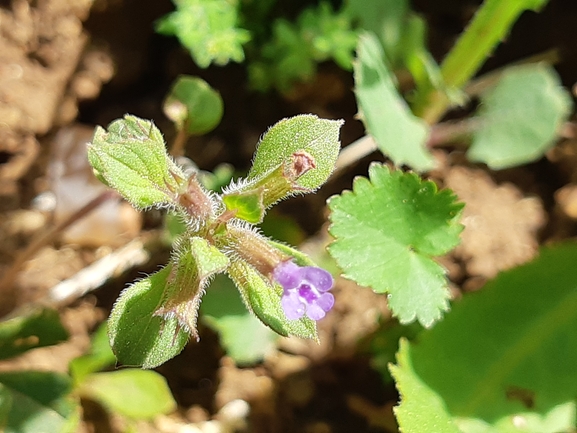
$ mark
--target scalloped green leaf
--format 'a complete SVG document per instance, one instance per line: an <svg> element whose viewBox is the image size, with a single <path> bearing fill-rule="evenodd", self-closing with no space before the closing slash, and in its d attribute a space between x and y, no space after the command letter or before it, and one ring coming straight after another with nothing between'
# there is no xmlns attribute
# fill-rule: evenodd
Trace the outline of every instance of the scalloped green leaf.
<svg viewBox="0 0 577 433"><path fill-rule="evenodd" d="M423 431L422 420L442 420L445 425L449 419L453 427L434 431L444 431L470 433L553 433L573 431L577 422L577 377L575 370L577 359L577 246L574 242L543 249L533 262L502 273L479 291L468 295L454 305L451 313L433 329L423 332L416 343L404 343L398 355L397 365L390 367L402 397L396 412L401 429L406 433L419 433Z"/></svg>
<svg viewBox="0 0 577 433"><path fill-rule="evenodd" d="M27 371L0 373L0 414L8 412L7 419L0 419L0 427L4 433L36 433L40 432L55 433L71 433L77 431L80 418L80 406L77 398L71 395L72 387L71 379L67 375L51 372Z"/></svg>
<svg viewBox="0 0 577 433"><path fill-rule="evenodd" d="M258 145L252 165L247 178L249 182L266 176L280 167L283 167L292 163L292 155L296 152L306 151L313 159L316 167L310 170L296 180L295 185L306 190L315 190L324 184L334 169L340 148L339 133L343 120L333 120L321 119L314 115L307 114L284 119L275 124L267 131Z"/></svg>
<svg viewBox="0 0 577 433"><path fill-rule="evenodd" d="M138 208L175 204L175 193L185 186L184 174L166 153L164 141L160 132L152 122L127 114L123 119L116 120L109 125L107 131L100 127L96 128L92 141L87 148L89 161L98 177L106 184L116 190L133 205Z"/></svg>
<svg viewBox="0 0 577 433"><path fill-rule="evenodd" d="M427 171L435 167L434 159L426 149L425 144L429 133L427 124L419 118L413 115L396 88L393 75L384 62L385 55L377 37L370 33L365 33L359 37L358 58L354 65L355 91L360 117L364 124L366 129L374 138L380 150L398 166L405 164L418 171Z"/></svg>
<svg viewBox="0 0 577 433"><path fill-rule="evenodd" d="M118 371L91 374L82 385L79 391L83 395L101 403L105 408L122 415L134 419L150 419L161 414L167 414L175 410L177 406L165 378L161 375L153 371L134 369L127 369Z"/></svg>
<svg viewBox="0 0 577 433"><path fill-rule="evenodd" d="M57 311L49 309L42 309L30 312L26 315L17 317L0 323L0 359L4 359L16 356L29 350L35 348L48 346L60 343L68 338L68 333L61 323L59 315Z"/></svg>
<svg viewBox="0 0 577 433"><path fill-rule="evenodd" d="M470 160L485 163L495 170L507 168L534 161L542 157L547 150L553 146L561 126L567 119L572 110L572 101L569 92L563 87L557 74L551 66L540 64L533 64L508 68L495 86L482 95L482 102L477 119L481 126L474 132L472 144L467 154Z"/></svg>
<svg viewBox="0 0 577 433"><path fill-rule="evenodd" d="M283 336L293 335L302 338L318 341L316 322L306 317L296 320L291 320L287 319L281 305L282 289L278 284L272 285L267 281L253 268L245 262L239 260L232 262L227 271L228 275L237 287L246 306L259 320L274 331Z"/></svg>
<svg viewBox="0 0 577 433"><path fill-rule="evenodd" d="M389 170L385 165L373 164L369 169L370 180L363 178L354 179L353 191L345 191L339 196L332 197L329 202L331 226L329 230L336 240L329 246L329 252L343 271L345 276L362 285L371 287L376 293L388 293L389 306L402 323L409 323L416 319L427 328L441 318L442 312L448 310L449 294L444 270L432 257L447 253L458 244L462 227L458 222L463 205L456 201L456 196L449 190L438 191L434 182L421 180L416 174Z"/></svg>
<svg viewBox="0 0 577 433"><path fill-rule="evenodd" d="M108 332L111 346L119 362L127 366L141 366L145 368L153 368L172 358L182 351L189 338L189 334L180 327L175 317L166 320L154 314L161 304L166 285L173 266L169 265L160 271L135 283L123 291L115 305L108 321Z"/></svg>
<svg viewBox="0 0 577 433"><path fill-rule="evenodd" d="M207 82L200 78L186 75L182 75L177 78L169 92L163 104L163 110L167 117L177 124L178 129L184 129L189 134L194 135L198 135L206 133L212 130L220 123L223 113L223 102L219 93L210 86Z"/></svg>

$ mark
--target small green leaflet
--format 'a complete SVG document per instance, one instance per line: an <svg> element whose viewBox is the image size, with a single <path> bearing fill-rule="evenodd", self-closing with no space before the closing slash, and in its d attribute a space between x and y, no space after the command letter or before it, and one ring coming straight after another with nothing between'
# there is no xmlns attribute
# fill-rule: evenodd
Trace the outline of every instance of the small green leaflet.
<svg viewBox="0 0 577 433"><path fill-rule="evenodd" d="M541 64L532 64L507 69L497 84L482 96L482 102L477 119L480 123L479 128L474 132L472 144L467 154L471 161L485 162L493 169L503 169L534 161L542 157L547 150L553 146L561 126L567 119L572 110L571 96L562 86L558 76L552 67Z"/></svg>
<svg viewBox="0 0 577 433"><path fill-rule="evenodd" d="M426 171L434 168L434 160L424 146L428 135L428 128L425 122L412 114L406 103L398 92L395 86L393 75L388 69L384 61L385 55L376 36L370 33L365 33L359 38L358 55L357 61L354 65L355 90L361 118L368 132L373 136L380 150L398 166L405 164L418 171Z"/></svg>
<svg viewBox="0 0 577 433"><path fill-rule="evenodd" d="M245 192L231 193L223 196L222 199L228 210L235 211L235 217L245 220L252 224L257 224L261 223L265 215L265 211L263 201L263 188L258 189Z"/></svg>
<svg viewBox="0 0 577 433"><path fill-rule="evenodd" d="M416 174L389 170L385 165L373 164L369 169L370 180L358 177L354 182L352 190L331 198L329 202L331 226L329 230L336 240L329 246L329 251L346 276L361 285L368 286L378 293L388 293L389 306L402 323L409 323L416 319L427 328L441 318L442 312L448 310L449 295L444 269L431 258L446 253L458 244L462 228L459 219L463 205L457 202L454 194L449 190L438 191L434 182L421 180Z"/></svg>
<svg viewBox="0 0 577 433"><path fill-rule="evenodd" d="M533 262L502 273L479 291L468 295L454 305L451 313L433 329L424 331L415 344L404 341L397 356L397 365L390 368L402 397L396 412L400 427L404 433L419 433L423 431L477 433L554 433L574 431L577 420L577 376L574 369L577 363L577 245L573 242L544 249ZM445 427L432 430L423 429L422 419L440 422Z"/></svg>
<svg viewBox="0 0 577 433"><path fill-rule="evenodd" d="M166 116L174 122L179 130L184 129L189 135L198 135L206 133L213 129L219 124L223 114L223 102L220 94L205 81L200 78L186 75L180 75L174 83L163 104L163 110Z"/></svg>

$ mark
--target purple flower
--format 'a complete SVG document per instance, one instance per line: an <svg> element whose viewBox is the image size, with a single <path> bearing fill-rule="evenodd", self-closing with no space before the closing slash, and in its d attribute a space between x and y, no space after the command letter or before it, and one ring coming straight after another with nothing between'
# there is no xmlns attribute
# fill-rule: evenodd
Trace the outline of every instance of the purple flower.
<svg viewBox="0 0 577 433"><path fill-rule="evenodd" d="M333 287L333 279L329 272L321 268L308 266L303 268L290 261L285 261L276 266L274 273L275 280L283 287L284 291L281 301L286 317L291 320L300 319L305 313L311 320L321 320L326 314L334 305L334 296L327 292Z"/></svg>

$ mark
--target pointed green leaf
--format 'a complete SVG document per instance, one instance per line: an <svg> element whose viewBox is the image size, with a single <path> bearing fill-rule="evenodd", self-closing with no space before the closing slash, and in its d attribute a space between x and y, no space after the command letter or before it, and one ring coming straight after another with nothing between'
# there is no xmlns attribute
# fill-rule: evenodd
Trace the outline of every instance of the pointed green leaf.
<svg viewBox="0 0 577 433"><path fill-rule="evenodd" d="M189 335L179 325L175 317L166 320L155 314L161 303L167 282L172 269L171 264L160 271L135 283L123 291L115 305L108 322L108 331L111 345L119 362L127 366L141 366L145 368L153 368L165 362L180 353L188 341Z"/></svg>
<svg viewBox="0 0 577 433"><path fill-rule="evenodd" d="M355 90L361 118L368 132L373 136L380 150L398 166L405 164L418 171L426 171L434 168L434 160L425 147L428 134L428 128L425 122L413 115L397 90L395 86L393 75L388 69L384 61L385 56L377 37L369 33L365 33L359 38L358 53L358 59L354 66L355 84Z"/></svg>
<svg viewBox="0 0 577 433"><path fill-rule="evenodd" d="M263 203L263 189L258 189L245 192L231 193L223 195L222 199L228 210L236 212L234 216L253 224L258 224L262 222L265 214L265 207Z"/></svg>
<svg viewBox="0 0 577 433"><path fill-rule="evenodd" d="M20 371L0 373L0 414L6 412L5 408L9 405L8 417L5 421L3 433L36 433L40 432L55 433L71 433L77 430L80 417L80 406L76 398L70 395L72 385L71 380L68 376L51 372ZM3 422L0 418L0 428Z"/></svg>
<svg viewBox="0 0 577 433"><path fill-rule="evenodd" d="M431 326L448 308L448 293L444 269L431 258L446 253L458 244L461 226L458 222L462 205L456 202L454 194L448 190L439 191L433 182L421 180L416 174L390 170L385 166L374 164L369 169L370 180L358 177L353 184L353 191L346 191L339 196L332 197L329 202L331 226L330 232L335 238L328 250L343 271L345 276L380 293L388 293L389 306L402 323L408 323L416 319L426 327Z"/></svg>
<svg viewBox="0 0 577 433"><path fill-rule="evenodd" d="M263 177L279 168L290 164L294 154L303 151L312 157L315 167L307 172L296 180L296 186L306 190L314 190L324 184L334 169L335 164L340 148L339 133L343 120L333 120L321 119L313 115L300 115L294 117L281 120L270 128L265 134L258 146L253 163L247 178L249 182Z"/></svg>
<svg viewBox="0 0 577 433"><path fill-rule="evenodd" d="M485 162L493 169L502 169L534 161L542 157L547 150L553 146L561 126L567 119L572 110L571 96L562 86L558 76L552 67L541 64L514 67L507 69L497 84L483 95L478 119L480 126L474 133L472 145L467 155L471 161Z"/></svg>
<svg viewBox="0 0 577 433"><path fill-rule="evenodd" d="M49 346L65 341L68 337L68 333L64 328L60 321L58 311L47 309L36 310L24 316L20 316L0 323L0 359L6 359L20 354L34 348Z"/></svg>
<svg viewBox="0 0 577 433"><path fill-rule="evenodd" d="M252 364L262 361L266 355L275 348L275 342L278 337L271 329L265 326L252 314L248 311L239 295L238 291L230 279L223 275L218 275L204 296L201 306L202 319L206 324L217 331L220 335L220 341L229 356L238 364Z"/></svg>
<svg viewBox="0 0 577 433"><path fill-rule="evenodd" d="M404 433L422 432L423 428L414 417L422 411L424 417L446 421L449 417L458 430L465 433L513 432L552 433L573 431L577 421L576 389L577 336L577 246L574 242L541 250L540 256L529 264L504 272L478 292L466 296L453 306L453 311L434 328L423 333L417 344L405 344L399 353L398 366L391 368L403 398L397 411L401 428Z"/></svg>
<svg viewBox="0 0 577 433"><path fill-rule="evenodd" d="M229 260L205 240L200 238L184 238L180 240L170 264L162 270L134 284L122 293L111 314L109 321L109 336L114 353L122 364L129 366L141 366L145 368L153 368L165 362L178 354L186 343L190 334L197 338L196 323L199 304L208 280L214 273L224 271Z"/></svg>
<svg viewBox="0 0 577 433"><path fill-rule="evenodd" d="M163 138L160 132L152 122L141 119L134 116L127 115L122 119L116 120L109 125L107 131L100 127L96 128L92 142L88 146L88 158L97 175L104 180L106 184L115 189L135 207L144 208L155 205L168 205L175 204L175 193L186 186L183 173L170 158L166 152Z"/></svg>
<svg viewBox="0 0 577 433"><path fill-rule="evenodd" d="M232 262L228 269L228 274L239 290L242 298L249 311L253 312L264 324L279 334L283 336L293 335L302 338L318 340L316 326L316 322L306 317L296 320L291 320L287 319L281 305L282 288L276 284L274 285L267 281L253 268L245 262L238 260Z"/></svg>
<svg viewBox="0 0 577 433"><path fill-rule="evenodd" d="M83 384L80 390L81 394L97 401L111 411L133 419L151 419L157 415L170 413L176 409L176 404L164 377L157 372L135 369L127 369L118 371L91 374Z"/></svg>
<svg viewBox="0 0 577 433"><path fill-rule="evenodd" d="M200 78L185 75L181 75L176 80L168 94L163 104L163 110L167 117L177 124L178 129L185 129L188 134L195 135L205 134L213 129L219 124L223 114L223 102L219 93L215 90L205 81Z"/></svg>

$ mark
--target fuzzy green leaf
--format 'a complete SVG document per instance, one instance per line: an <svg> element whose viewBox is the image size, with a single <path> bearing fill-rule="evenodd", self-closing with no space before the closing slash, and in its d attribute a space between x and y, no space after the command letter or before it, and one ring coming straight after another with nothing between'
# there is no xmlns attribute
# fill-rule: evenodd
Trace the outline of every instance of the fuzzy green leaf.
<svg viewBox="0 0 577 433"><path fill-rule="evenodd" d="M571 96L561 85L558 75L550 66L534 64L509 68L503 75L497 84L483 95L478 119L480 126L474 133L472 145L467 155L471 161L485 162L493 169L502 169L534 161L542 157L547 150L555 144L555 140L562 124L567 118L572 110Z"/></svg>
<svg viewBox="0 0 577 433"><path fill-rule="evenodd" d="M238 0L172 0L178 9L159 20L156 25L156 31L163 34L177 36L181 44L189 50L191 55L199 67L206 68L213 62L220 66L226 64L230 61L241 62L245 59L242 45L250 40L250 33L246 30L237 27L238 15Z"/></svg>
<svg viewBox="0 0 577 433"><path fill-rule="evenodd" d="M213 129L219 124L223 114L223 102L219 93L215 90L205 81L200 78L184 75L179 76L169 92L163 104L164 113L176 124L179 129L184 129L188 134L195 135L205 134Z"/></svg>
<svg viewBox="0 0 577 433"><path fill-rule="evenodd" d="M369 169L370 180L358 177L353 184L353 191L347 191L330 199L329 203L331 224L330 231L336 240L329 246L329 251L347 277L362 285L368 286L378 293L388 293L389 306L402 323L408 323L416 319L426 327L431 326L448 308L448 293L444 269L431 258L446 253L458 244L462 227L458 222L462 205L456 202L454 194L448 190L439 191L433 182L421 180L416 174L390 170L385 166L374 164Z"/></svg>
<svg viewBox="0 0 577 433"><path fill-rule="evenodd" d="M224 271L228 265L228 258L215 247L209 244L205 239L197 237L191 238L182 238L177 244L172 263L172 270L167 282L162 301L155 313L168 319L176 318L180 326L198 340L198 335L196 327L199 305L209 280L213 275Z"/></svg>
<svg viewBox="0 0 577 433"><path fill-rule="evenodd" d="M253 163L247 178L249 182L263 177L279 168L292 163L293 154L303 151L308 153L313 159L316 167L310 170L296 180L296 186L306 190L314 190L324 184L334 169L335 164L340 148L339 133L343 120L334 120L320 119L314 115L300 115L294 117L281 120L270 128L265 134L258 146Z"/></svg>
<svg viewBox="0 0 577 433"><path fill-rule="evenodd" d="M575 373L577 358L577 244L570 243L541 250L540 256L532 262L501 274L479 291L469 295L454 305L452 312L433 329L423 333L417 344L404 344L398 356L398 366L391 368L402 397L397 413L401 429L406 433L422 433L424 425L419 422L418 413L427 419L450 420L456 428L436 431L460 431L466 433L490 433L511 432L551 433L574 431L577 420L577 377Z"/></svg>
<svg viewBox="0 0 577 433"><path fill-rule="evenodd" d="M279 285L273 285L267 281L253 268L241 260L232 262L227 272L239 290L242 298L247 308L252 312L267 326L279 334L283 336L293 335L302 338L318 340L316 326L316 322L306 317L296 320L291 320L287 319L281 305L282 289Z"/></svg>
<svg viewBox="0 0 577 433"><path fill-rule="evenodd" d="M170 264L162 270L134 284L122 293L111 314L109 322L109 336L113 350L119 361L127 366L141 366L145 368L153 368L165 362L178 354L186 343L190 334L198 339L196 321L201 298L208 281L213 274L224 271L229 259L200 237L180 240Z"/></svg>
<svg viewBox="0 0 577 433"><path fill-rule="evenodd" d="M114 412L133 419L150 419L158 415L170 413L176 409L176 404L164 377L153 371L133 369L127 369L118 371L90 374L80 389L81 394L99 402L105 407Z"/></svg>
<svg viewBox="0 0 577 433"><path fill-rule="evenodd" d="M189 334L180 327L175 317L166 320L155 314L161 303L167 282L173 265L169 265L160 271L133 284L123 292L115 305L108 322L110 343L119 362L127 366L141 366L145 368L153 368L165 362L180 353L188 341Z"/></svg>
<svg viewBox="0 0 577 433"><path fill-rule="evenodd" d="M0 421L0 427L4 433L36 433L40 432L53 433L71 433L76 431L80 417L80 406L76 398L71 396L72 383L68 376L51 372L21 371L0 373L0 414L8 412L8 418Z"/></svg>
<svg viewBox="0 0 577 433"><path fill-rule="evenodd" d="M0 323L0 359L6 359L20 354L34 348L49 346L65 341L68 337L68 333L64 328L60 321L59 314L54 310L45 309L34 311L26 315L17 317Z"/></svg>
<svg viewBox="0 0 577 433"><path fill-rule="evenodd" d="M354 66L355 84L355 91L359 108L359 114L367 130L374 138L380 150L398 166L405 164L418 171L426 171L434 168L434 160L424 146L428 135L428 128L425 122L413 115L395 87L394 76L389 70L384 61L385 55L376 36L366 32L359 38L358 53L358 59Z"/></svg>
<svg viewBox="0 0 577 433"><path fill-rule="evenodd" d="M127 115L122 119L116 120L109 125L107 131L100 127L96 128L92 142L88 146L88 158L98 177L111 187L115 189L137 208L144 208L155 205L170 205L175 203L175 193L185 186L183 173L170 158L166 152L163 138L160 132L152 122L138 118L134 116Z"/></svg>
<svg viewBox="0 0 577 433"><path fill-rule="evenodd" d="M274 349L277 336L271 329L265 326L252 314L248 311L239 295L238 291L230 279L223 275L218 275L204 296L201 306L202 320L209 326L217 331L220 335L220 341L229 356L238 364L253 364L260 361Z"/></svg>

